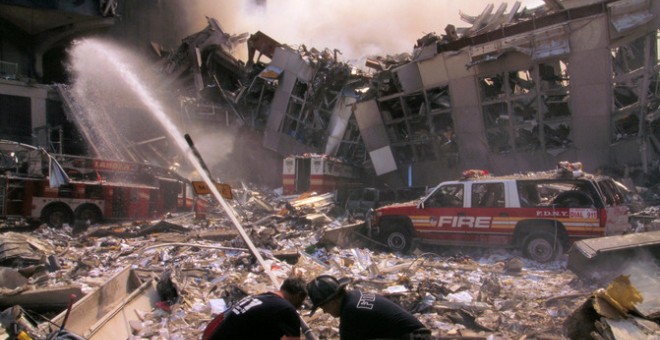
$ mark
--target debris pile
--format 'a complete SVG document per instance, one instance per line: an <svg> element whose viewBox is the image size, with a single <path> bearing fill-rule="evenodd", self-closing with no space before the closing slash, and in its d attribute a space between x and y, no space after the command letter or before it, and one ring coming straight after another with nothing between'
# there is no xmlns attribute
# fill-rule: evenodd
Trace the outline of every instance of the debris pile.
<svg viewBox="0 0 660 340"><path fill-rule="evenodd" d="M0 235L3 271L0 301L5 337L27 332L36 339L58 330L65 317L71 294L75 295L76 303L71 310L65 328L76 334L92 339L108 332L107 326L119 321L131 326L125 335L133 339L182 339L199 338L207 323L216 315L244 296L274 289L263 269L248 251L224 214L212 211L204 220L196 219L194 214L171 215L161 221L92 227L77 235L71 228L53 229L43 226L29 233L4 233ZM541 265L519 257L517 253L503 250L419 249L407 256L365 248L370 239L350 236L361 221L354 221L327 201L324 195L309 194L302 197L286 197L245 187L237 191L232 206L244 217L246 228L265 259L269 271L281 280L292 274L301 275L308 279L325 273L341 277L351 277L355 288L385 295L416 315L438 337L474 338L555 337L563 334L563 325L584 298L597 288L581 281L565 267L565 259ZM338 320L322 312L310 317L308 304L300 313L319 338L338 338ZM95 319L83 313L89 305L97 305L99 312ZM333 236L332 230L342 230L344 237Z"/></svg>

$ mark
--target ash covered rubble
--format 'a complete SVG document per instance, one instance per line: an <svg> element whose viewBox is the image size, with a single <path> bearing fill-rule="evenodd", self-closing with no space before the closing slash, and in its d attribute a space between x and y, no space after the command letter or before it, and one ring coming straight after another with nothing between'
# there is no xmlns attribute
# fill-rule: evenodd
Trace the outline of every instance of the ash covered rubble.
<svg viewBox="0 0 660 340"><path fill-rule="evenodd" d="M566 257L548 264L537 264L506 250L416 249L410 256L367 249L363 237L336 237L332 232L354 223L327 195L281 196L274 192L245 186L235 192L237 199L231 204L241 217L251 239L260 250L268 268L261 267L229 222L227 215L218 210L207 213L204 217L193 214L170 215L160 221L94 226L76 235L71 228L53 229L43 226L29 233L4 233L0 235L1 262L3 266L0 322L4 325L0 338L13 338L22 331L35 339L43 339L66 319L65 330L90 339L108 337L138 339L197 339L213 317L246 295L272 290L266 270L281 280L292 274L303 275L307 280L324 273L353 278L353 287L383 294L412 312L440 339L565 338L567 329L577 333L584 325L575 320L586 320L603 332L626 328L627 319L646 326L639 334L657 334L657 305L653 299L653 283L659 278L646 275L644 284L634 288L639 281L632 279L636 299L645 301L643 317L635 313L635 303L619 311L617 315L607 314L596 307L603 319L588 313L593 294L603 300L602 282L581 280L566 268ZM306 305L299 313L319 338L338 338L338 320L322 312L308 317L310 305ZM67 320L65 311L72 293L76 300ZM91 307L98 315L89 316ZM625 316L634 313L634 320Z"/></svg>
<svg viewBox="0 0 660 340"><path fill-rule="evenodd" d="M355 288L382 293L414 313L439 339L586 338L626 339L624 332L634 329L638 338L658 336L657 300L653 300L658 275L635 279L639 273L623 273L632 279L618 277L610 283L582 279L566 268L566 256L549 264L537 264L505 250L418 249L411 255L393 254L365 247L370 241L344 227L361 223L346 217L327 194L284 197L266 190L244 187L231 204L269 265L261 268L220 209L199 218L191 214L169 216L161 221L94 227L79 235L71 229L40 228L28 234L0 233L3 269L0 319L5 331L0 337L12 338L22 331L36 339L43 338L67 318L66 328L88 338L103 337L110 317L101 312L121 312L123 326L112 329L113 337L137 339L198 339L210 319L244 296L273 289L265 272L269 271L281 280L294 272L310 279L321 273L352 277ZM162 86L177 83L182 111L190 117L265 130L264 144L279 151L319 151L325 138L343 138L330 134L331 113L338 94L348 88L351 96L387 96L402 92L400 80L393 69L432 55L459 39L495 30L511 22L533 18L535 11L512 9L508 16L503 6L493 15L491 5L478 17L463 16L472 28L447 27L445 36L428 35L417 41L413 54L368 58L367 66L377 71L374 75L354 74L350 66L337 60L338 50L285 47L263 33L232 35L225 33L215 19L208 19L209 27L187 38L176 51L168 52L153 43L154 50L161 56L160 70L170 77ZM300 313L319 338L338 338L338 320L320 312L309 318L309 305ZM351 155L356 163L363 163L368 157L359 135L352 148L337 156ZM546 131L546 138L561 147L572 143L560 124L558 131ZM88 320L75 308L89 302L98 304L98 318ZM230 54L239 43L247 43L250 57L245 65ZM428 140L422 130L413 133L399 132L401 140ZM443 145L452 144L454 139L450 123L443 131ZM440 90L434 99L438 108L446 105L448 98ZM65 313L72 293L77 301L68 320ZM622 102L631 92L617 90L617 103ZM273 60L267 64L254 59L256 52ZM551 10L562 10L560 2L546 1ZM634 298L616 306L623 292ZM285 69L296 73L295 78L279 77ZM119 285L126 290L117 295L107 293ZM603 301L615 306L616 311L605 310ZM282 125L281 136L270 132ZM635 130L637 123L620 125ZM300 110L288 113L286 105ZM520 145L534 144L523 140Z"/></svg>

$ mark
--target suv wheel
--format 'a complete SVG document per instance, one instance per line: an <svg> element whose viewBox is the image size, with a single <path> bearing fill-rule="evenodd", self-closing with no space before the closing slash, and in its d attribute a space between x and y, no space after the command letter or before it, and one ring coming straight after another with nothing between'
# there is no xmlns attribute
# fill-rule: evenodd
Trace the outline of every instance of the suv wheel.
<svg viewBox="0 0 660 340"><path fill-rule="evenodd" d="M527 257L541 263L545 263L554 259L559 255L563 253L563 248L560 241L551 234L549 233L534 233L527 237L524 243L523 252Z"/></svg>
<svg viewBox="0 0 660 340"><path fill-rule="evenodd" d="M408 232L402 226L390 225L381 230L382 240L387 246L391 250L397 252L405 252L409 250L411 246L411 238Z"/></svg>

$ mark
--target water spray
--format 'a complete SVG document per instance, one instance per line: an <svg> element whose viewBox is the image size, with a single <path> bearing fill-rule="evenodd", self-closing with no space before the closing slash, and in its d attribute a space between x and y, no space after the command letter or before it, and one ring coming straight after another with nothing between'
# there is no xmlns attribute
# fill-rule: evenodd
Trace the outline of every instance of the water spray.
<svg viewBox="0 0 660 340"><path fill-rule="evenodd" d="M188 158L191 163L205 182L212 193L223 208L239 233L270 279L275 289L279 289L281 283L266 264L258 249L255 247L231 208L219 192L211 178L207 167L196 148L189 135L182 137L177 127L166 114L160 104L153 96L136 75L128 64L122 62L123 56L113 49L109 49L100 42L92 40L85 40L77 47L90 49L112 66L122 79L131 89L139 99L162 125L176 143L179 148ZM308 326L301 317L301 327L307 339L317 339Z"/></svg>

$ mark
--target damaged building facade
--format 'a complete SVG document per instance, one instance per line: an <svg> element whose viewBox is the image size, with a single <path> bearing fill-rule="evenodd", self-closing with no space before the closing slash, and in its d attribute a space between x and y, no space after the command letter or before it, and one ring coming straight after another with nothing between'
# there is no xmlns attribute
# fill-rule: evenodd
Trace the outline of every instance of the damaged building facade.
<svg viewBox="0 0 660 340"><path fill-rule="evenodd" d="M551 9L524 14L516 5L507 13L505 3L494 13L492 4L478 17L463 17L473 26L458 35L450 26L442 37L427 36L419 40L411 61L382 72L377 78L387 80L376 98L358 103L356 111L361 134L378 175L397 170L402 176L411 170L416 184L433 183L462 169L485 168L496 173L512 173L524 169L535 170L551 167L562 159L581 160L588 168L598 169L609 165L621 167L628 166L647 172L658 165L651 160L657 159L660 150L657 113L658 105L657 72L658 63L657 36L659 3L649 1L562 1Z"/></svg>
<svg viewBox="0 0 660 340"><path fill-rule="evenodd" d="M457 177L464 169L479 168L500 174L551 168L561 160L582 161L589 170L615 168L626 175L642 174L635 178L641 186L656 171L659 152L657 74L658 61L657 34L660 4L647 0L609 1L549 1L534 9L521 8L521 4L488 6L477 17L460 13L468 27L446 26L444 35L428 34L418 39L411 54L368 58L365 65L352 66L342 62L340 50L288 46L262 33L229 35L217 20L208 17L208 27L181 40L178 49L169 50L149 36L131 37L151 41L148 50L164 80L158 90L177 94L181 124L200 121L210 129L221 127L257 132L261 146L280 156L279 177L282 159L289 155L324 154L364 168L365 182L385 183L393 187L434 185L443 180ZM58 125L47 119L42 99L23 114L32 116L20 134L4 134L31 144L48 145L49 137L34 133ZM153 151L164 147L163 139L155 134L122 149ZM117 4L101 0L94 11L100 23L115 12ZM248 59L245 63L232 55L236 47L247 44ZM18 30L16 18L4 17L6 31ZM2 105L3 117L14 108L6 99ZM155 29L159 25L153 17L143 25ZM172 13L174 6L162 5L154 9ZM68 120L75 120L76 110L67 109ZM3 80L3 96L12 95ZM135 159L117 154L111 158ZM128 21L114 25L130 27ZM164 163L172 161L160 153ZM13 10L21 6L2 5Z"/></svg>

